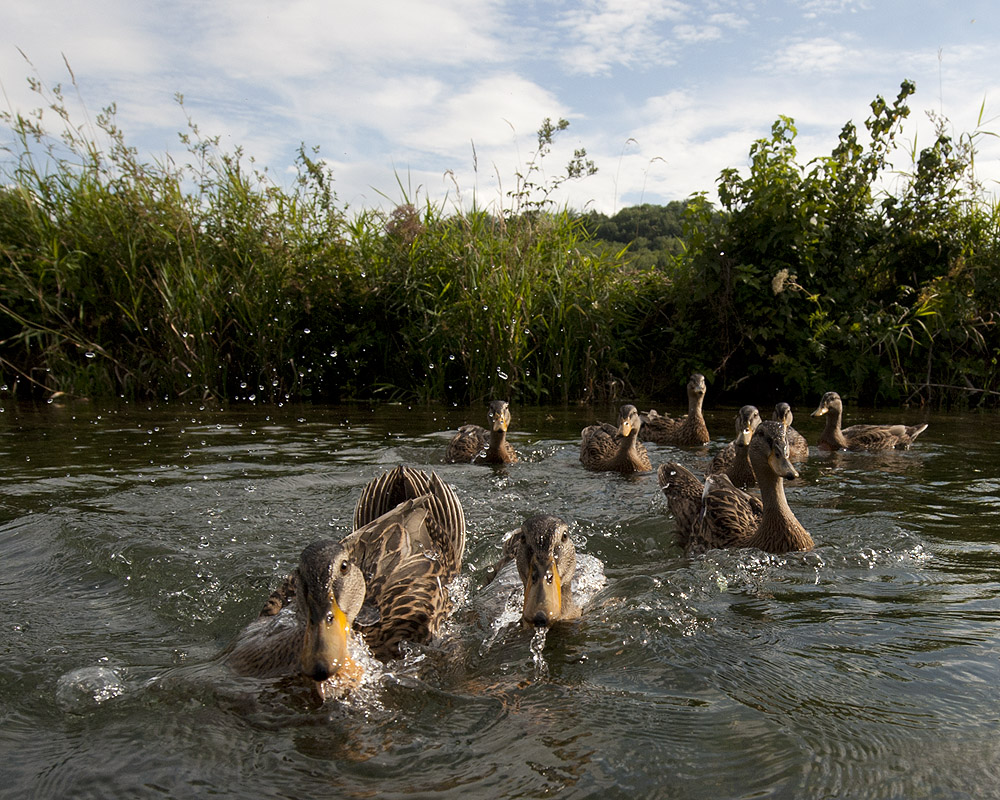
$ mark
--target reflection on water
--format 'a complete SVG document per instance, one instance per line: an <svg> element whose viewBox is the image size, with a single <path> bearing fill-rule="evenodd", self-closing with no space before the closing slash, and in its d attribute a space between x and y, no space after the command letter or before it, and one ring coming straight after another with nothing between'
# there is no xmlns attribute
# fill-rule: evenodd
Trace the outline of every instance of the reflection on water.
<svg viewBox="0 0 1000 800"><path fill-rule="evenodd" d="M471 796L812 797L981 797L997 795L1000 657L996 528L1000 510L1000 452L995 415L930 415L930 427L910 452L820 454L815 449L788 490L789 503L818 544L815 552L774 556L751 551L713 552L688 560L673 542L673 525L652 474L629 478L585 471L578 462L579 432L601 414L575 408L513 409L512 441L524 460L505 469L440 463L451 432L483 410L344 407L259 410L18 408L7 403L0 417L0 546L3 556L0 698L5 778L12 794L58 795ZM454 486L466 510L469 530L466 566L455 587L456 610L439 641L409 648L401 660L373 667L363 689L345 701L318 704L301 682L239 679L214 660L313 539L347 533L358 492L369 479L399 462L437 471ZM505 535L537 512L566 518L582 561L602 565L606 582L592 587L583 619L541 633L520 628L519 583L488 580ZM649 445L653 464L678 459L700 472L731 434L731 408L707 414L714 442L699 451ZM796 427L815 442L820 424L804 418Z"/></svg>

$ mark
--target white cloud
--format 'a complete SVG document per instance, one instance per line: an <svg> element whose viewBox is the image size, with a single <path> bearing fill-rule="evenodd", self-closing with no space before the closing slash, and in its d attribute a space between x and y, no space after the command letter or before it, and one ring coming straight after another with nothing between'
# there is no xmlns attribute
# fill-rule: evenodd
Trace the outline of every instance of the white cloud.
<svg viewBox="0 0 1000 800"><path fill-rule="evenodd" d="M717 40L722 37L722 32L719 27L712 25L700 25L682 24L674 27L673 32L678 41L687 44L693 44Z"/></svg>
<svg viewBox="0 0 1000 800"><path fill-rule="evenodd" d="M809 73L813 74L856 73L870 68L869 54L841 42L825 37L794 42L775 53L773 59L763 66L767 70L780 73L793 74Z"/></svg>
<svg viewBox="0 0 1000 800"><path fill-rule="evenodd" d="M563 56L563 64L572 71L590 75L600 74L617 65L638 67L674 63L667 36L659 30L658 22L684 20L687 8L685 3L655 0L591 0L561 15L560 25L565 31L570 43Z"/></svg>
<svg viewBox="0 0 1000 800"><path fill-rule="evenodd" d="M74 70L90 115L114 100L128 140L156 157L181 151L176 134L186 123L172 96L182 91L188 111L207 136L220 135L225 148L238 146L283 176L299 143L318 146L335 167L338 191L346 201L382 202L372 186L393 195L398 175L436 197L454 196L453 176L466 196L500 198L535 147L535 131L544 117L567 117L573 126L559 138L545 169L560 170L574 147L585 146L602 170L591 179L568 183L559 196L607 210L641 199L659 202L713 189L721 168L744 165L751 142L767 135L778 114L795 118L802 157L829 152L843 123L852 118L861 126L875 93L893 99L903 78L917 80L907 141L929 143L932 130L922 109L943 109L959 132L974 129L984 96L986 120L996 120L996 11L982 0L957 22L928 0L918 0L905 18L861 0L790 0L786 3L713 0L698 4L671 0L487 0L472 6L465 0L386 0L377 4L355 0L295 0L280 6L260 0L168 0L156 5L107 0L91 4L51 0L42 4L14 3L5 16L5 46L0 47L0 74L10 107L25 110L39 105L23 79L31 71L15 47L28 53L45 85L68 82L63 52ZM983 136L977 165L991 176L1000 174L995 155L1000 139Z"/></svg>

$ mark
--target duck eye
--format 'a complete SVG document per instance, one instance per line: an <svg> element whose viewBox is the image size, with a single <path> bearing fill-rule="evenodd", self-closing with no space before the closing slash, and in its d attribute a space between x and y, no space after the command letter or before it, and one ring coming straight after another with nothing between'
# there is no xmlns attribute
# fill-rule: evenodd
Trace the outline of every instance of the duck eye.
<svg viewBox="0 0 1000 800"><path fill-rule="evenodd" d="M349 569L349 563L347 560L343 560L340 565L340 572L345 575Z"/></svg>
<svg viewBox="0 0 1000 800"><path fill-rule="evenodd" d="M563 533L561 537L561 541L565 543L568 539L568 535L569 534Z"/></svg>

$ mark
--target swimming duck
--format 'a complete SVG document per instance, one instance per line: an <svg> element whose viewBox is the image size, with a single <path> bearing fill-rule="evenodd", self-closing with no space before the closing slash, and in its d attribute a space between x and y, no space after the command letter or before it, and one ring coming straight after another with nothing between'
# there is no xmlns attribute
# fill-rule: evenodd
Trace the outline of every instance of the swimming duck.
<svg viewBox="0 0 1000 800"><path fill-rule="evenodd" d="M518 455L505 437L511 418L508 401L494 400L489 405L488 412L489 430L474 424L468 424L461 426L448 445L445 460L450 463L511 464L518 462Z"/></svg>
<svg viewBox="0 0 1000 800"><path fill-rule="evenodd" d="M759 498L735 487L726 475L709 476L704 486L701 515L692 532L687 547L690 553L714 548L751 547L774 553L813 549L813 539L798 521L788 505L784 490L783 480L797 478L798 474L788 459L788 445L784 427L780 422L765 421L760 423L751 440L749 455L761 493Z"/></svg>
<svg viewBox="0 0 1000 800"><path fill-rule="evenodd" d="M756 485L756 480L749 460L748 451L752 436L761 421L758 409L751 405L745 405L738 412L735 421L737 437L714 457L709 469L709 474L726 473L735 485L744 488Z"/></svg>
<svg viewBox="0 0 1000 800"><path fill-rule="evenodd" d="M819 442L819 447L824 450L833 451L844 449L855 451L880 451L890 449L908 449L918 435L927 428L927 424L908 426L902 424L890 425L858 424L841 430L843 406L840 396L835 392L827 392L822 397L819 405L811 416L827 415L826 425Z"/></svg>
<svg viewBox="0 0 1000 800"><path fill-rule="evenodd" d="M706 382L703 375L696 373L691 376L687 385L687 391L689 406L687 415L677 419L660 415L654 408L644 415L640 437L643 442L649 441L659 444L682 446L699 446L708 443L710 438L702 411L702 406L706 390Z"/></svg>
<svg viewBox="0 0 1000 800"><path fill-rule="evenodd" d="M577 560L575 547L570 537L568 524L557 516L542 515L529 518L505 540L500 560L495 568L497 574L506 564L514 562L524 588L522 623L537 627L547 627L556 622L578 618L582 611L573 596L572 586Z"/></svg>
<svg viewBox="0 0 1000 800"><path fill-rule="evenodd" d="M617 429L607 423L600 422L582 429L581 436L580 461L588 469L596 471L617 471L625 474L653 470L646 448L639 441L640 418L636 406L629 404L620 406L619 415L619 423Z"/></svg>
<svg viewBox="0 0 1000 800"><path fill-rule="evenodd" d="M703 482L685 466L677 462L667 462L660 466L657 472L658 484L667 501L668 507L675 520L678 543L686 550L700 520L702 510L704 486ZM740 409L735 419L737 438L714 458L709 470L709 475L727 475L732 483L742 487L756 485L756 479L749 458L749 447L754 432L762 421L756 406L748 405Z"/></svg>
<svg viewBox="0 0 1000 800"><path fill-rule="evenodd" d="M305 547L297 567L271 595L257 619L248 625L224 654L225 660L238 674L259 677L275 677L300 674L310 681L319 699L342 694L360 681L363 670L352 656L359 636L379 660L398 657L400 641L425 642L435 634L449 609L448 582L459 573L465 545L465 518L458 496L436 475L401 466L367 484L355 510L356 530L339 541L321 540Z"/></svg>
<svg viewBox="0 0 1000 800"><path fill-rule="evenodd" d="M803 461L808 459L809 448L808 443L804 436L792 427L793 417L790 405L784 402L778 402L775 407L772 419L781 422L786 427L786 437L788 441L790 453L789 457L790 461Z"/></svg>
<svg viewBox="0 0 1000 800"><path fill-rule="evenodd" d="M657 473L658 485L666 498L669 510L675 519L678 542L684 549L688 548L690 540L699 521L702 507L703 483L689 469L677 462L667 462L659 466Z"/></svg>

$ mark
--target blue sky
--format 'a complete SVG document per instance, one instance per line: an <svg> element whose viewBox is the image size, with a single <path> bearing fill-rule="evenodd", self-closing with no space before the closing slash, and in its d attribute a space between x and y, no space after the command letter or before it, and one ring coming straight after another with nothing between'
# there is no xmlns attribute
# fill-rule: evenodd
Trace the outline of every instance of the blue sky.
<svg viewBox="0 0 1000 800"><path fill-rule="evenodd" d="M223 149L240 146L279 181L287 181L299 142L318 148L333 170L338 198L352 208L389 207L401 198L400 180L413 199L499 205L533 152L537 127L545 117L571 121L545 166L556 173L574 148L585 147L599 174L564 186L557 197L571 206L609 213L640 202L662 203L704 190L713 198L720 170L745 165L751 142L767 135L779 114L795 119L801 160L830 152L845 121L862 125L875 94L894 99L904 78L918 85L896 168L909 166L905 146L930 144L933 128L926 110L945 114L957 134L975 131L982 110L982 129L1000 133L1000 5L993 0L948 3L925 0L771 0L688 2L681 0L325 0L210 0L165 2L36 0L7 4L0 41L0 100L8 110L28 111L38 105L25 80L33 74L47 84L69 84L66 57L91 117L113 101L128 141L152 159L184 156L177 134L186 128L185 112L174 101L177 92L202 133L221 136ZM1000 178L1000 137L982 136L976 170L991 190Z"/></svg>

